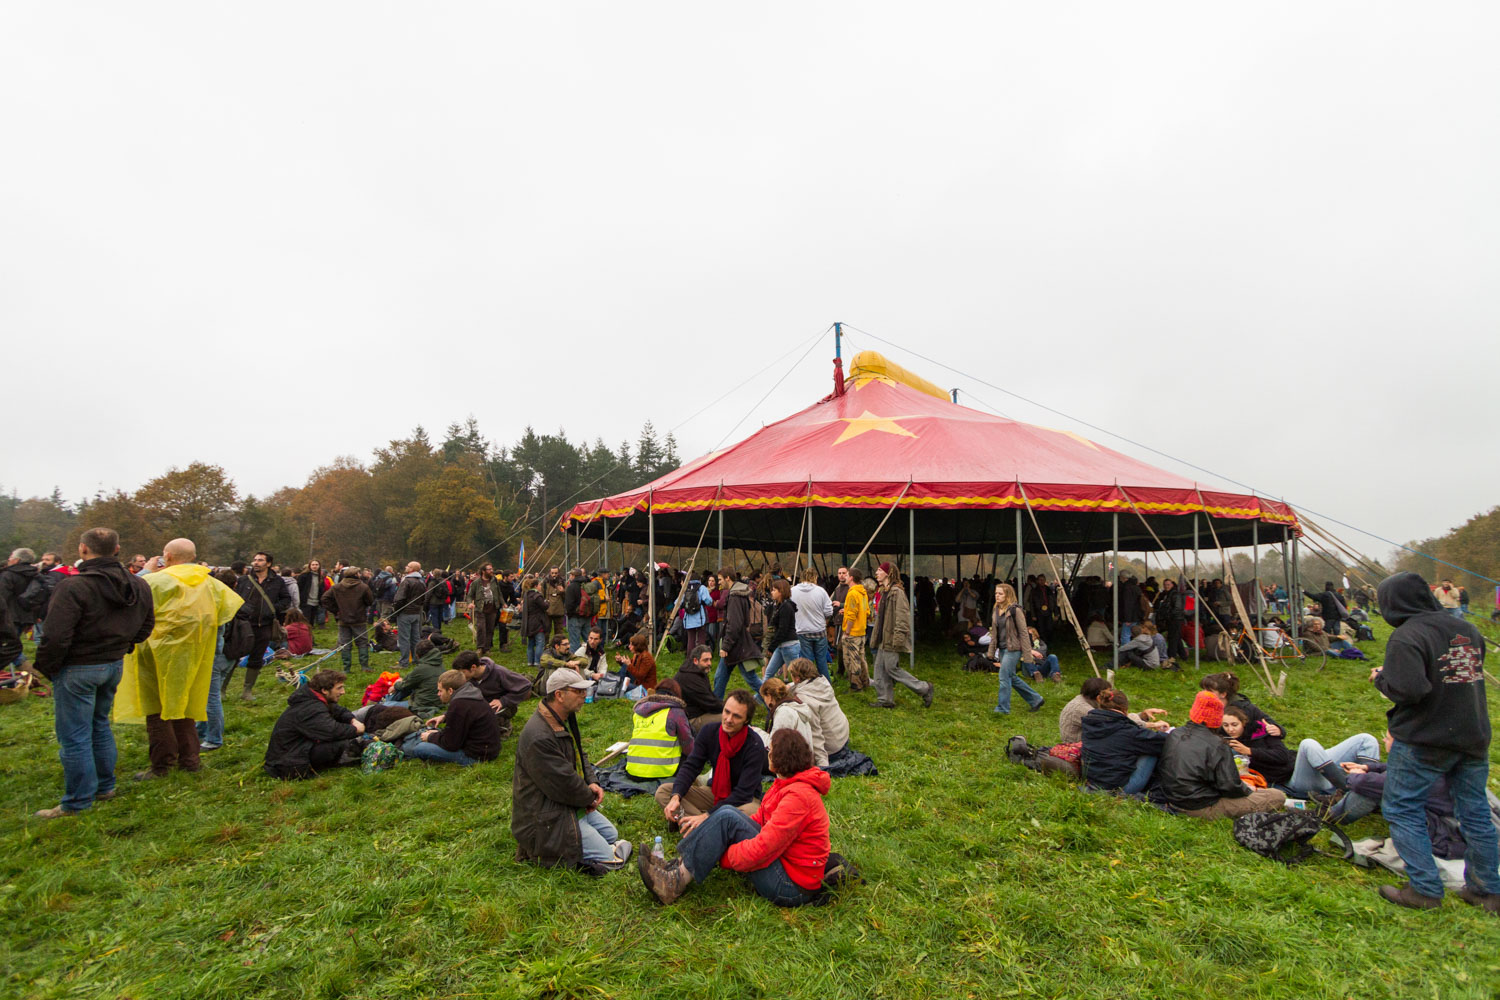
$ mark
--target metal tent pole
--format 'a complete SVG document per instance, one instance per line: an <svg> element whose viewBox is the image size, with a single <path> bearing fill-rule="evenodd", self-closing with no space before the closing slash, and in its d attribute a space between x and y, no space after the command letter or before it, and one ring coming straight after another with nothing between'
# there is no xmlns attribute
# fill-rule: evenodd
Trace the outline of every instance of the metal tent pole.
<svg viewBox="0 0 1500 1000"><path fill-rule="evenodd" d="M724 539L723 508L722 507L717 511L718 529L718 561L714 570L715 574L723 567L724 563L723 559Z"/></svg>
<svg viewBox="0 0 1500 1000"><path fill-rule="evenodd" d="M1260 555L1258 537L1258 519L1252 522L1253 570L1256 604L1255 617L1257 631L1263 625L1261 610L1263 595L1259 580L1259 561Z"/></svg>
<svg viewBox="0 0 1500 1000"><path fill-rule="evenodd" d="M1200 565L1199 560L1199 532L1198 513L1193 513L1193 565L1194 569L1191 592L1194 600L1194 637L1195 641L1194 656L1195 671L1201 668L1201 652L1202 640L1200 622L1200 614L1201 594L1199 586Z"/></svg>
<svg viewBox="0 0 1500 1000"><path fill-rule="evenodd" d="M1118 511L1112 514L1113 538L1113 548L1111 564L1111 586L1113 649L1114 653L1112 667L1118 667L1120 658L1119 588L1119 536Z"/></svg>
<svg viewBox="0 0 1500 1000"><path fill-rule="evenodd" d="M1294 534L1291 541L1292 565L1292 578L1293 588L1289 593L1289 609L1291 616L1292 635L1294 639L1299 637L1302 607L1302 595L1300 573L1300 539Z"/></svg>
<svg viewBox="0 0 1500 1000"><path fill-rule="evenodd" d="M909 653L909 669L914 675L915 669L915 576L914 572L915 552L915 508L909 508L909 552L908 575L909 623L911 638L911 649Z"/></svg>
<svg viewBox="0 0 1500 1000"><path fill-rule="evenodd" d="M606 576L609 570L608 527L608 520L605 518L602 525L603 533L603 569Z"/></svg>
<svg viewBox="0 0 1500 1000"><path fill-rule="evenodd" d="M1288 544L1284 533L1283 540L1281 544L1281 553L1283 564L1284 585L1287 593L1288 603L1288 609L1290 608L1290 604L1292 592L1291 566L1288 560ZM1292 638L1295 638L1295 626L1293 626Z"/></svg>
<svg viewBox="0 0 1500 1000"><path fill-rule="evenodd" d="M1023 529L1021 508L1017 507L1015 511L1016 549L1016 566L1015 577L1016 599L1019 604L1022 600L1024 587L1023 580L1024 575L1023 570L1024 559L1023 552Z"/></svg>
<svg viewBox="0 0 1500 1000"><path fill-rule="evenodd" d="M656 606L656 564L654 546L654 490L648 494L648 572L646 582L648 589L648 608L652 631L650 638L654 647L655 641L655 631L658 624L655 616Z"/></svg>

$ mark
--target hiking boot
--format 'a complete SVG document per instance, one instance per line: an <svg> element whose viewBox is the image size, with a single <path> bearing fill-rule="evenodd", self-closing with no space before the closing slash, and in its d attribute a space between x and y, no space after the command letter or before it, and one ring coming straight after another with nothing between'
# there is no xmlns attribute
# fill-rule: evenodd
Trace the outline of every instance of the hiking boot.
<svg viewBox="0 0 1500 1000"><path fill-rule="evenodd" d="M1408 884L1399 887L1387 885L1379 887L1378 894L1387 901L1404 907L1415 909L1434 909L1440 907L1442 903L1442 897L1427 896L1416 891Z"/></svg>
<svg viewBox="0 0 1500 1000"><path fill-rule="evenodd" d="M935 691L934 683L928 682L927 688L926 692L922 695L924 708L930 708L933 703Z"/></svg>
<svg viewBox="0 0 1500 1000"><path fill-rule="evenodd" d="M1045 704L1045 698L1041 698L1035 705L1030 707L1029 711L1034 713L1040 710Z"/></svg>
<svg viewBox="0 0 1500 1000"><path fill-rule="evenodd" d="M867 702L867 704L873 707L885 709L893 709L896 707L894 703L890 703L879 701L878 699Z"/></svg>
<svg viewBox="0 0 1500 1000"><path fill-rule="evenodd" d="M153 770L149 769L137 772L133 776L133 780L140 781L155 780L166 776L166 772L159 773Z"/></svg>
<svg viewBox="0 0 1500 1000"><path fill-rule="evenodd" d="M1051 676L1050 681L1055 684L1061 684L1063 681L1063 676L1059 673L1055 673Z"/></svg>
<svg viewBox="0 0 1500 1000"><path fill-rule="evenodd" d="M240 700L251 704L257 700L253 693L248 690L246 690L241 693Z"/></svg>
<svg viewBox="0 0 1500 1000"><path fill-rule="evenodd" d="M107 801L116 797L118 793L116 789L112 789L109 791L104 793L96 794L94 797L94 801L98 802L103 801Z"/></svg>
<svg viewBox="0 0 1500 1000"><path fill-rule="evenodd" d="M1478 907L1489 913L1500 914L1500 894L1494 893L1485 893L1466 886L1453 891L1459 898L1470 905Z"/></svg>
<svg viewBox="0 0 1500 1000"><path fill-rule="evenodd" d="M693 880L679 857L665 864L652 864L650 853L642 853L639 857L638 868L643 882L658 902L665 905L674 902L681 897Z"/></svg>
<svg viewBox="0 0 1500 1000"><path fill-rule="evenodd" d="M47 820L59 818L69 817L77 815L77 811L66 809L59 805L51 808L37 811L33 814L37 818Z"/></svg>

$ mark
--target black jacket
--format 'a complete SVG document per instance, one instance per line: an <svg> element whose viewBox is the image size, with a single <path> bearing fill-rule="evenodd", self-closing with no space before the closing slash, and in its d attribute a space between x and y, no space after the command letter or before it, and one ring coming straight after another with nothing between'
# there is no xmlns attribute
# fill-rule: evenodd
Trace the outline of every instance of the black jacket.
<svg viewBox="0 0 1500 1000"><path fill-rule="evenodd" d="M1318 602L1320 606L1320 616L1325 620L1325 624L1335 626L1326 630L1337 634L1337 624L1346 617L1341 601L1332 590L1326 590L1320 593L1315 593L1304 591L1304 595L1310 599Z"/></svg>
<svg viewBox="0 0 1500 1000"><path fill-rule="evenodd" d="M234 589L244 602L236 617L257 626L263 625L281 617L291 606L291 598L280 576L269 572L264 582L256 580L254 573L250 570L236 582ZM265 597L260 596L263 590Z"/></svg>
<svg viewBox="0 0 1500 1000"><path fill-rule="evenodd" d="M310 608L315 606L311 604L313 582L315 578L319 589L318 598L318 607L326 607L326 595L331 588L325 586L325 582L328 578L326 573L320 572L314 575L311 571L300 574L295 578L298 585L299 606L305 615Z"/></svg>
<svg viewBox="0 0 1500 1000"><path fill-rule="evenodd" d="M352 713L336 703L326 702L307 685L303 685L289 696L286 708L273 726L262 769L270 776L283 779L311 777L314 773L309 756L314 745L352 739L359 733L351 723Z"/></svg>
<svg viewBox="0 0 1500 1000"><path fill-rule="evenodd" d="M1239 740L1250 749L1250 767L1258 772L1271 784L1285 785L1293 775L1296 759L1296 753L1287 748L1282 737L1269 735L1265 730L1264 723L1251 723Z"/></svg>
<svg viewBox="0 0 1500 1000"><path fill-rule="evenodd" d="M30 607L22 606L21 597L38 577L36 565L19 562L13 565L0 567L0 606L8 607L13 625L18 629L28 627L35 619L39 606Z"/></svg>
<svg viewBox="0 0 1500 1000"><path fill-rule="evenodd" d="M773 635L771 647L773 651L777 647L785 643L797 641L798 637L795 625L796 606L792 600L787 599L776 605L772 615Z"/></svg>
<svg viewBox="0 0 1500 1000"><path fill-rule="evenodd" d="M748 733L738 754L730 759L731 790L728 797L714 805L726 804L738 806L760 798L762 774L766 771L767 755L766 747L755 733ZM718 760L720 723L713 723L703 727L695 739L692 751L679 765L672 786L673 795L685 795L698 776ZM790 605L791 601L785 601L784 606Z"/></svg>
<svg viewBox="0 0 1500 1000"><path fill-rule="evenodd" d="M714 696L712 684L706 673L690 660L685 660L674 676L681 691L686 713L690 719L703 715L722 713L723 701Z"/></svg>
<svg viewBox="0 0 1500 1000"><path fill-rule="evenodd" d="M720 645L729 666L735 666L747 660L760 658L762 654L759 640L750 634L751 602L757 600L747 583L738 580L730 589L726 598ZM688 691L684 688L685 697Z"/></svg>
<svg viewBox="0 0 1500 1000"><path fill-rule="evenodd" d="M1130 779L1140 755L1160 756L1166 741L1166 734L1140 726L1126 715L1108 709L1094 708L1082 718L1082 759L1085 776L1090 784L1103 789L1123 788Z"/></svg>
<svg viewBox="0 0 1500 1000"><path fill-rule="evenodd" d="M77 574L63 577L53 595L44 624L44 636L36 651L36 669L53 679L67 666L108 663L122 658L150 636L155 622L150 587L144 580L129 573L115 557L84 560Z"/></svg>
<svg viewBox="0 0 1500 1000"><path fill-rule="evenodd" d="M451 586L446 578L435 575L429 580L425 603L428 608L444 607L450 602L452 591Z"/></svg>
<svg viewBox="0 0 1500 1000"><path fill-rule="evenodd" d="M394 612L397 616L421 614L425 603L427 586L420 576L414 574L401 577L394 598Z"/></svg>
<svg viewBox="0 0 1500 1000"><path fill-rule="evenodd" d="M1155 773L1160 792L1172 806L1185 810L1205 809L1222 798L1240 798L1249 794L1250 789L1240 778L1231 751L1216 732L1200 724L1189 722L1168 733Z"/></svg>
<svg viewBox="0 0 1500 1000"><path fill-rule="evenodd" d="M1396 629L1387 642L1384 664L1374 681L1378 690L1394 704L1387 712L1390 733L1403 744L1449 750L1482 759L1486 757L1491 737L1483 671L1486 643L1474 625L1444 612L1422 578L1413 572L1390 575L1378 587L1378 602L1383 618Z"/></svg>
<svg viewBox="0 0 1500 1000"><path fill-rule="evenodd" d="M369 587L360 578L351 576L342 579L320 598L323 607L333 614L339 624L363 626L366 622L367 611L374 603L374 596Z"/></svg>
<svg viewBox="0 0 1500 1000"><path fill-rule="evenodd" d="M453 694L444 713L443 729L431 740L447 751L461 751L475 761L492 761L498 756L502 740L497 717L474 684L466 683Z"/></svg>
<svg viewBox="0 0 1500 1000"><path fill-rule="evenodd" d="M570 579L564 590L564 605L568 616L578 616L583 593L582 589L583 581L576 579Z"/></svg>
<svg viewBox="0 0 1500 1000"><path fill-rule="evenodd" d="M1169 590L1164 588L1156 598L1153 608L1153 612L1156 622L1159 626L1169 621L1180 622L1185 619L1184 596L1184 591L1175 585Z"/></svg>
<svg viewBox="0 0 1500 1000"><path fill-rule="evenodd" d="M525 592L523 599L522 624L523 635L529 636L545 632L549 626L550 622L546 607L546 601L541 591L533 589Z"/></svg>

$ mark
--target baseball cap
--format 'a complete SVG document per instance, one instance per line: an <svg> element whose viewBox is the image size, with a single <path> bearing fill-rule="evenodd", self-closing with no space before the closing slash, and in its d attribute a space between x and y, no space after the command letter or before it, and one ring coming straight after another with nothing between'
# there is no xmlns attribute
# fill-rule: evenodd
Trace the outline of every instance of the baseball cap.
<svg viewBox="0 0 1500 1000"><path fill-rule="evenodd" d="M584 679L577 671L567 668L560 668L553 671L547 679L545 687L546 693L550 694L564 688L572 688L585 690L591 687L592 683Z"/></svg>

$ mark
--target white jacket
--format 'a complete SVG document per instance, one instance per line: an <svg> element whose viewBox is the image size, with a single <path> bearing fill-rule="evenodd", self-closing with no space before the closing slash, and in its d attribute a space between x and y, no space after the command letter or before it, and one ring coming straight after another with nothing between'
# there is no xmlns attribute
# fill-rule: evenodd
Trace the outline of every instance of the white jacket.
<svg viewBox="0 0 1500 1000"><path fill-rule="evenodd" d="M820 675L809 680L797 682L789 687L791 691L819 717L826 751L830 753L844 748L850 740L850 724L839 704L831 683Z"/></svg>

